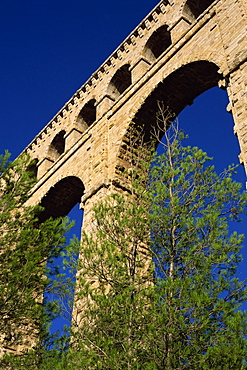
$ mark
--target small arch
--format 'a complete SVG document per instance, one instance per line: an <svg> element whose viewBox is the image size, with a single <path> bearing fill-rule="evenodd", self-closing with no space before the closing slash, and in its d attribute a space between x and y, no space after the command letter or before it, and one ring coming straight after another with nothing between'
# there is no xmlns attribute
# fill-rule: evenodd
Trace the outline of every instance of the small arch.
<svg viewBox="0 0 247 370"><path fill-rule="evenodd" d="M189 17L190 18L194 20L198 18L215 0L187 0L184 6L183 13Z"/></svg>
<svg viewBox="0 0 247 370"><path fill-rule="evenodd" d="M168 30L168 26L164 25L160 27L155 31L153 33L146 43L144 50L144 56L148 61L152 62L156 60L171 44L172 42L170 33Z"/></svg>
<svg viewBox="0 0 247 370"><path fill-rule="evenodd" d="M36 158L34 159L32 159L29 165L28 164L27 170L30 174L30 177L33 178L37 178L38 169L37 162L38 164L38 159Z"/></svg>
<svg viewBox="0 0 247 370"><path fill-rule="evenodd" d="M65 140L64 135L65 137L65 132L66 131L62 130L55 136L50 145L48 152L49 157L54 161L58 159L64 152L65 150Z"/></svg>
<svg viewBox="0 0 247 370"><path fill-rule="evenodd" d="M81 180L77 177L73 176L69 176L64 178L57 183L52 187L51 187L47 193L42 199L40 204L44 209L39 216L39 221L42 222L51 217L56 218L60 217L65 216L69 213L76 204L80 202L85 189L83 184Z"/></svg>
<svg viewBox="0 0 247 370"><path fill-rule="evenodd" d="M96 120L96 105L95 107L96 100L94 99L92 99L86 103L81 110L76 120L76 124L80 130L84 131L83 132L89 128Z"/></svg>
<svg viewBox="0 0 247 370"><path fill-rule="evenodd" d="M109 95L115 100L130 86L132 82L132 78L130 70L130 66L129 64L125 64L119 69L117 71L112 78L108 87L107 91L108 95Z"/></svg>

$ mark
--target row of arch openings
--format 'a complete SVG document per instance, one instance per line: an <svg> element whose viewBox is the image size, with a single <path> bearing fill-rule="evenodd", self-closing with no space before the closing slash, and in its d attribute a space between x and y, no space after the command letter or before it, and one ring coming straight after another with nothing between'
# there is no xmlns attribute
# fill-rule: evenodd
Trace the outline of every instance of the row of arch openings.
<svg viewBox="0 0 247 370"><path fill-rule="evenodd" d="M171 39L170 34L167 30L167 26L162 26L152 34L147 43L144 50L144 56L151 62L158 58L167 48L171 43ZM132 83L132 78L129 64L125 64L116 71L109 84L107 90L107 95L111 97L113 100L117 100L120 96ZM76 125L80 131L85 132L96 120L96 99L92 99L84 105L79 114L75 122ZM62 129L53 139L48 150L48 155L51 160L55 161L65 152L65 136L66 132Z"/></svg>
<svg viewBox="0 0 247 370"><path fill-rule="evenodd" d="M144 48L143 56L150 64L156 60L172 43L170 32L168 31L168 27L165 25L158 28L151 36L148 40ZM115 73L111 80L107 90L107 94L114 100L118 99L121 94L132 84L132 78L129 64L125 64Z"/></svg>
<svg viewBox="0 0 247 370"><path fill-rule="evenodd" d="M143 56L150 64L154 62L159 56L165 52L172 43L171 35L166 25L163 25L153 32L153 33L148 40L144 48ZM126 64L119 69L112 78L108 87L107 93L114 101L130 86L132 82L130 69L130 65ZM188 0L184 6L183 13L187 15L194 20L198 18L215 0Z"/></svg>
<svg viewBox="0 0 247 370"><path fill-rule="evenodd" d="M150 64L156 60L172 43L171 36L167 26L163 25L153 32L153 33L148 40L144 48L143 55L144 57ZM111 97L112 100L117 100L120 96L132 83L132 78L129 64L126 64L119 68L112 78L107 89L107 95ZM81 110L76 120L77 127L83 132L89 128L96 120L96 99L90 99ZM215 0L189 0L185 3L183 12L194 19L198 18ZM63 130L57 134L50 145L48 152L49 157L55 162L65 150L65 131Z"/></svg>

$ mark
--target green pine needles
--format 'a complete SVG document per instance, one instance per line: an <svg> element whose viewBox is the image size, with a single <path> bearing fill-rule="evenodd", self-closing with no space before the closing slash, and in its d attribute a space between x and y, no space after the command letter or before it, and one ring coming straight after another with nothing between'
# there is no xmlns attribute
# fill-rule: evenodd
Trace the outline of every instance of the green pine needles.
<svg viewBox="0 0 247 370"><path fill-rule="evenodd" d="M240 251L244 236L229 232L229 221L239 221L241 216L246 209L246 192L241 192L241 184L232 181L234 167L230 167L221 174L217 175L206 154L201 149L182 146L183 135L173 127L165 135L164 153L156 159L150 174L149 190L152 194L150 221L152 248L154 255L157 291L160 310L160 323L157 327L157 339L162 337L163 341L156 340L156 355L164 359L164 368L171 369L239 369L246 368L246 314L239 309L246 298L246 284L237 278L237 267L241 259Z"/></svg>
<svg viewBox="0 0 247 370"><path fill-rule="evenodd" d="M240 252L243 242L243 236L229 230L230 223L239 221L246 211L247 194L232 178L235 168L231 166L218 176L205 152L195 147L183 146L184 135L178 131L174 124L165 132L162 155L154 156L152 152L137 146L133 148L128 169L122 176L129 182L125 190L117 191L95 207L91 234L84 233L80 248L80 260L73 259L77 251L72 247L70 264L71 270L78 271L73 318L70 336L70 343L60 351L43 353L43 360L39 363L29 362L29 369L77 370L81 369L114 370L137 369L144 370L239 370L247 368L247 316L240 306L247 300L246 283L238 279L237 270L241 257Z"/></svg>
<svg viewBox="0 0 247 370"><path fill-rule="evenodd" d="M57 303L44 301L44 293L53 290L53 281L47 277L56 274L56 270L48 265L50 261L62 254L64 249L65 235L71 226L66 218L54 220L50 219L41 224L37 218L42 209L38 206L27 206L28 195L37 180L29 169L32 163L27 155L23 155L14 162L9 162L9 154L0 157L0 279L0 369L8 369L8 361L2 357L4 353L16 353L22 357L31 348L35 348L38 352L53 338L49 338L49 325L57 310ZM18 369L17 365L13 365L13 369Z"/></svg>
<svg viewBox="0 0 247 370"><path fill-rule="evenodd" d="M206 154L201 149L183 146L183 136L173 124L165 134L163 145L163 154L153 157L152 150L147 152L139 147L133 150L129 168L124 174L130 182L125 193L115 193L95 208L95 222L93 235L85 235L82 241L75 309L80 319L75 322L72 332L73 344L60 365L68 369L126 369L213 370L246 369L247 329L246 313L241 310L241 305L246 299L246 284L237 278L237 268L241 258L240 252L244 236L229 232L229 222L239 221L246 209L246 192L241 190L241 185L231 180L235 169L231 166L221 174L217 175Z"/></svg>

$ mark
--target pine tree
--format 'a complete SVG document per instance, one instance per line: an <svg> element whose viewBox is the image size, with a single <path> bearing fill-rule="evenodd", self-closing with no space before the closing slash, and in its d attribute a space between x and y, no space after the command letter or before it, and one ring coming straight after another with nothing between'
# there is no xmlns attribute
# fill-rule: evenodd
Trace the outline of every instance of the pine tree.
<svg viewBox="0 0 247 370"><path fill-rule="evenodd" d="M240 221L243 213L246 209L246 192L241 190L241 185L232 179L235 167L231 166L218 176L206 154L196 147L183 147L182 142L184 135L173 127L165 134L164 153L156 159L151 170L149 187L152 197L150 212L150 227L155 266L159 313L156 317L156 339L153 345L153 355L161 365L157 368L176 369L246 369L247 340L246 312L240 310L242 304L246 299L246 284L237 278L237 266L242 259L240 252L244 236L229 231L229 224L233 221Z"/></svg>
<svg viewBox="0 0 247 370"><path fill-rule="evenodd" d="M30 192L36 181L32 170L32 162L28 156L23 155L13 162L9 161L9 154L0 157L0 280L0 338L1 354L11 352L22 355L30 348L36 348L40 350L49 336L49 324L58 310L55 302L44 300L44 292L53 290L52 280L47 277L57 273L56 266L52 267L51 261L63 253L66 233L70 228L67 219L49 219L43 223L39 222L39 214L43 209L39 206L26 206ZM0 358L0 368L7 369L7 360Z"/></svg>
<svg viewBox="0 0 247 370"><path fill-rule="evenodd" d="M80 268L79 295L83 302L82 321L77 333L80 343L78 355L70 357L74 368L121 369L246 369L247 337L246 313L239 309L246 298L246 285L237 278L237 268L241 258L240 251L244 236L229 232L229 223L239 220L246 207L246 192L241 190L241 185L231 179L236 167L231 166L218 176L205 152L197 148L182 145L184 135L173 125L165 134L163 147L164 153L154 158L149 171L149 179L145 180L149 161L140 169L132 170L132 189L124 195L115 194L95 209L96 228L97 232L92 238L85 236Z"/></svg>
<svg viewBox="0 0 247 370"><path fill-rule="evenodd" d="M80 248L80 260L73 259L78 251L71 249L72 268L77 272L76 298L74 304L74 320L71 331L70 343L52 358L46 357L37 369L44 370L52 368L59 370L99 369L194 370L238 370L247 368L247 313L241 310L241 304L247 300L246 283L238 279L237 270L241 257L240 252L243 242L243 236L229 230L229 226L239 221L246 210L247 195L233 179L235 167L231 166L218 176L205 152L195 147L183 146L184 136L173 124L165 132L162 155L153 157L152 151L141 150L136 143L132 146L133 152L123 174L124 181L116 192L95 207L93 232L89 234L84 233Z"/></svg>

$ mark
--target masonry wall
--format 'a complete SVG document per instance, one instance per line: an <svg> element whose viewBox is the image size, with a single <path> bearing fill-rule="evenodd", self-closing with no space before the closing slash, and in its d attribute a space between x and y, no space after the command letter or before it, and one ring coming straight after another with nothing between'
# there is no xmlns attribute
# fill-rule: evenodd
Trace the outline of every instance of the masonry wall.
<svg viewBox="0 0 247 370"><path fill-rule="evenodd" d="M177 114L187 105L192 103L199 94L218 84L227 90L230 101L228 109L233 113L235 124L235 132L238 136L241 149L240 159L246 166L246 58L247 52L246 31L247 25L246 2L239 0L206 1L206 7L196 19L188 8L196 5L193 1L176 0L178 1L161 1L157 6L123 42L118 48L74 95L36 137L26 149L37 162L38 180L29 203L39 203L50 189L63 179L70 176L78 177L83 184L82 206L88 214L87 208L91 209L92 197L97 198L97 189L111 187L116 174L122 142L131 121L143 122L147 125L155 124L153 120L156 108L155 103L157 99L162 100ZM87 217L85 216L85 227L87 227Z"/></svg>
<svg viewBox="0 0 247 370"><path fill-rule="evenodd" d="M35 138L25 150L37 161L37 169L38 181L29 200L30 204L43 203L47 205L53 198L65 206L59 209L53 199L52 207L55 215L60 215L79 201L84 211L84 229L90 231L92 227L92 207L97 201L113 191L118 184L118 169L125 165L121 155L128 130L131 122L144 126L147 134L155 123L155 113L157 109L157 100L161 100L173 113L178 114L200 94L215 86L226 89L229 97L228 109L233 115L235 124L234 133L238 136L240 147L240 160L247 169L247 35L247 8L245 0L196 0L160 1L157 5L138 26L75 94ZM72 194L79 193L79 198Z"/></svg>
<svg viewBox="0 0 247 370"><path fill-rule="evenodd" d="M45 207L44 217L66 215L78 201L84 210L84 229L88 231L92 229L92 208L95 203L119 187L118 171L125 166L123 151L128 138L128 130L132 121L137 125L143 125L148 136L152 126L156 126L155 115L157 108L157 100L163 101L173 113L178 114L198 96L205 91L215 86L226 89L229 97L228 111L233 114L235 124L234 131L239 140L240 150L239 160L247 168L247 0L162 0L130 34L116 50L71 98L50 122L44 128L25 149L36 162L36 166L38 181L29 200L29 204L42 203Z"/></svg>

